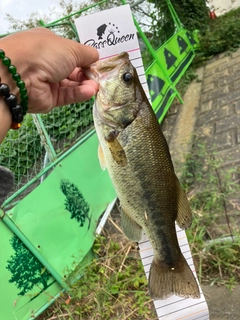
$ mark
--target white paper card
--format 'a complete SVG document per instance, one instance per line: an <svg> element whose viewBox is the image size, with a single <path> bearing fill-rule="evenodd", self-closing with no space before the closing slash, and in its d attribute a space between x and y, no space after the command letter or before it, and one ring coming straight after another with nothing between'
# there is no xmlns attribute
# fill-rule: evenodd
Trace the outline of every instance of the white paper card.
<svg viewBox="0 0 240 320"><path fill-rule="evenodd" d="M81 43L95 47L99 52L101 61L102 60L118 54L124 51L128 52L132 63L136 69L143 87L148 96L148 89L145 75L135 26L133 22L131 11L129 5L126 5L103 11L87 16L81 17L75 20L76 25ZM209 315L208 308L203 294L201 292L201 299L185 299L173 296L165 300L155 300L154 302L157 314L159 319L178 320L182 319L187 320L209 320ZM141 257L146 275L148 277L150 267L153 256L153 250L149 241L145 235L139 244ZM177 227L177 235L181 249L188 263L195 274L192 258L185 232Z"/></svg>
<svg viewBox="0 0 240 320"><path fill-rule="evenodd" d="M128 52L131 61L137 71L141 83L150 101L150 98L142 60L140 49L135 26L133 22L131 11L129 5L124 5L122 6L103 11L87 16L77 18L75 22L81 43L94 47L99 51L100 61L118 54L124 51Z"/></svg>
<svg viewBox="0 0 240 320"><path fill-rule="evenodd" d="M99 12L88 16L81 17L75 20L75 22L79 35L81 43L94 47L99 50L100 58L105 58L109 56L115 55L124 51L129 50L139 50L139 46L134 24L133 24L131 12L128 5L124 5L119 7L104 11Z"/></svg>

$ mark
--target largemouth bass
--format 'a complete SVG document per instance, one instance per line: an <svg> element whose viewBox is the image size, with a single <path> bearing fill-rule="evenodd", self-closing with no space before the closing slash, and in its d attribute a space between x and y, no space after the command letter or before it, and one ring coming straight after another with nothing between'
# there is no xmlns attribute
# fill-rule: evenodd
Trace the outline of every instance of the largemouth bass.
<svg viewBox="0 0 240 320"><path fill-rule="evenodd" d="M200 298L199 288L194 276L180 250L176 234L175 225L175 220L182 229L191 226L191 211L186 197L175 174L168 146L152 108L139 81L137 73L130 61L128 55L125 51L119 55L104 61L99 61L85 70L85 75L99 83L99 88L93 109L94 123L100 144L98 154L102 169L107 168L121 204L121 225L126 236L132 241L140 241L143 229L146 233L154 250L154 255L149 274L149 289L151 297L155 299L164 299L174 294L181 297Z"/></svg>

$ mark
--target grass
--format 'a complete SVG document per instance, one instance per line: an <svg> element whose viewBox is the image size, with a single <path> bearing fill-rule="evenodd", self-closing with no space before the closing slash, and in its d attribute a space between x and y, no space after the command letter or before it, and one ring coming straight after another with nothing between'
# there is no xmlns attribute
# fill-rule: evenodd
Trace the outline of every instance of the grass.
<svg viewBox="0 0 240 320"><path fill-rule="evenodd" d="M240 47L240 8L232 10L217 18L213 20L209 18L209 24L206 32L202 34L200 38L201 50L201 54L205 56L210 56L231 50L232 51Z"/></svg>
<svg viewBox="0 0 240 320"><path fill-rule="evenodd" d="M116 319L127 320L135 319L142 320L157 319L152 300L149 295L147 281L138 251L135 243L129 242L118 229L109 232L110 224L116 225L110 217L107 224L104 236L99 236L94 245L94 250L98 257L89 264L84 270L83 276L73 286L70 292L64 294L49 308L37 319L41 320L65 319L72 320L118 320Z"/></svg>

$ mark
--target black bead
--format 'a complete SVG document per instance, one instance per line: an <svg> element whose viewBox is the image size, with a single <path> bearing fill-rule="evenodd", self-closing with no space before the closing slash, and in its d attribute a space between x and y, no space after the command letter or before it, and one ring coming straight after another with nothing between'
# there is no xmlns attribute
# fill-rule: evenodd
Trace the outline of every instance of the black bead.
<svg viewBox="0 0 240 320"><path fill-rule="evenodd" d="M21 114L17 115L13 115L12 117L12 121L17 123L21 123L23 120L23 115Z"/></svg>
<svg viewBox="0 0 240 320"><path fill-rule="evenodd" d="M4 98L4 99L7 104L9 108L14 108L17 104L17 98L14 94L10 94L9 96Z"/></svg>
<svg viewBox="0 0 240 320"><path fill-rule="evenodd" d="M18 104L14 106L15 107L10 108L10 111L12 115L16 116L22 113L22 107Z"/></svg>
<svg viewBox="0 0 240 320"><path fill-rule="evenodd" d="M1 84L0 85L0 95L2 96L9 97L10 93L10 89L9 86L3 83Z"/></svg>

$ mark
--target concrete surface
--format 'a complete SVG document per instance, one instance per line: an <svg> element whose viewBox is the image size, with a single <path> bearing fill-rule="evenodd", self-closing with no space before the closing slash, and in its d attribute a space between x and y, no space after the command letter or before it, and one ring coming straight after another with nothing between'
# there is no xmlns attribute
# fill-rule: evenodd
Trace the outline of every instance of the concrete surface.
<svg viewBox="0 0 240 320"><path fill-rule="evenodd" d="M232 291L231 291L225 287L209 286L204 285L202 287L204 294L205 298L207 302L210 314L210 320L240 320L240 305L239 301L240 295L240 286L236 286L236 288Z"/></svg>

